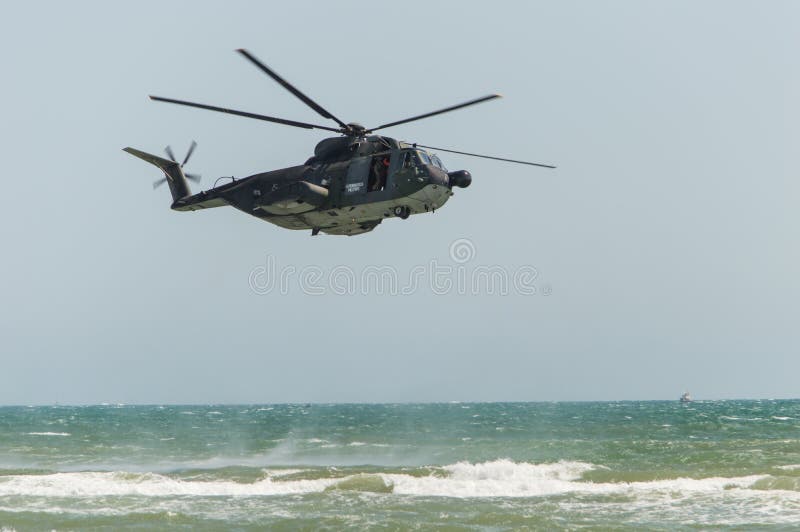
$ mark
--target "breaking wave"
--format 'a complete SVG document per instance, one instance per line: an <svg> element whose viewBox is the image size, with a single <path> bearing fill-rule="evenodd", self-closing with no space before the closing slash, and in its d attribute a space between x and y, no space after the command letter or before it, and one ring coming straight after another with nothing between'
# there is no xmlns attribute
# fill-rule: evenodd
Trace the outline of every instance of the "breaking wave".
<svg viewBox="0 0 800 532"><path fill-rule="evenodd" d="M583 494L622 494L633 495L651 493L681 494L685 495L722 493L737 489L758 492L778 490L800 500L800 484L768 475L754 475L728 478L720 477L697 479L687 478L634 482L592 482L581 480L584 473L599 467L585 462L565 461L537 464L501 459L482 463L463 462L404 473L358 473L332 478L328 470L323 478L313 478L314 471L303 471L303 479L292 479L293 474L300 470L264 471L265 476L253 482L239 482L231 480L211 480L183 479L156 473L104 472L70 472L36 475L11 475L0 477L0 496L67 497L143 496L149 497L196 496L274 496L313 493L335 490L357 491L415 496L466 498L511 497L537 497L570 493Z"/></svg>

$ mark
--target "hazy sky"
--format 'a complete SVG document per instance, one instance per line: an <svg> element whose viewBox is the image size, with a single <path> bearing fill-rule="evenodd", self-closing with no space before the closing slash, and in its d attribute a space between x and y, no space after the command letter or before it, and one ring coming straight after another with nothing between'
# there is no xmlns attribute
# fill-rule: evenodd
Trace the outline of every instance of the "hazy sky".
<svg viewBox="0 0 800 532"><path fill-rule="evenodd" d="M0 23L2 172L5 201L0 212L0 351L0 404L89 403L675 399L687 388L698 398L797 397L800 368L800 161L800 3L715 2L249 2L7 3ZM148 101L149 93L317 123L326 122L238 55L235 48L245 47L340 118L373 126L497 91L505 99L384 131L387 135L425 144L554 163L555 171L440 154L450 169L468 168L475 180L436 213L386 221L370 234L349 238L283 230L230 208L194 213L173 213L167 188L151 190L159 171L120 150L127 145L158 154L170 143L180 157L194 138L200 143L188 170L202 174L204 189L222 174L240 176L301 163L326 134ZM436 293L424 279L410 295L367 293L310 295L291 282L287 291L259 294L251 288L250 277L271 258L280 269L363 272L371 266L392 266L405 283L417 266L462 266L450 257L451 242L467 238L476 254L463 264L467 274L482 266L537 269L536 293Z"/></svg>

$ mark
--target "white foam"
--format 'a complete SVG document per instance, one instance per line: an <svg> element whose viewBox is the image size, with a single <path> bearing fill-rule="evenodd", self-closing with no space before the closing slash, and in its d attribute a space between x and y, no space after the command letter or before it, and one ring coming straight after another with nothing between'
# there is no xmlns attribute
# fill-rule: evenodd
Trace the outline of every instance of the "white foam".
<svg viewBox="0 0 800 532"><path fill-rule="evenodd" d="M504 459L481 463L462 462L442 467L449 475L444 477L438 476L417 477L406 475L385 475L393 484L395 493L400 494L424 496L467 497L528 497L564 493L580 489L580 483L576 481L586 472L595 468L593 464L563 461L543 464L517 463L510 460Z"/></svg>
<svg viewBox="0 0 800 532"><path fill-rule="evenodd" d="M70 433L62 432L29 432L28 435L45 436L68 436L72 435Z"/></svg>
<svg viewBox="0 0 800 532"><path fill-rule="evenodd" d="M259 496L282 495L320 492L338 480L329 478L312 480L274 481L269 477L252 483L241 483L230 481L191 481L175 479L164 475L150 473L138 474L115 472L85 472L81 473L59 473L47 475L21 475L5 477L5 481L0 481L0 497L18 495L45 497L61 497L76 498L118 496L142 496L153 497L176 496Z"/></svg>
<svg viewBox="0 0 800 532"><path fill-rule="evenodd" d="M700 479L682 478L640 482L598 483L578 481L583 472L593 469L593 465L580 462L560 462L553 464L537 464L515 463L505 459L481 464L463 463L445 467L452 474L448 477L416 477L405 475L384 475L394 486L394 493L423 496L439 496L460 498L485 497L536 497L571 493L586 494L623 494L633 496L656 494L693 496L704 493L720 494L736 488L746 489L769 475L753 475L733 478L717 477Z"/></svg>

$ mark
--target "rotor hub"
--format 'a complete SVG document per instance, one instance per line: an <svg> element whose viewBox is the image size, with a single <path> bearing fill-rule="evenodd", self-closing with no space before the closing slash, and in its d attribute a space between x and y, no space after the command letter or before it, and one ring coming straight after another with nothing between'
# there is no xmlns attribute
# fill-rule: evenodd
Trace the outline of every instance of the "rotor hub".
<svg viewBox="0 0 800 532"><path fill-rule="evenodd" d="M345 133L349 136L360 137L365 136L367 129L361 124L356 122L352 122L347 124L347 129Z"/></svg>

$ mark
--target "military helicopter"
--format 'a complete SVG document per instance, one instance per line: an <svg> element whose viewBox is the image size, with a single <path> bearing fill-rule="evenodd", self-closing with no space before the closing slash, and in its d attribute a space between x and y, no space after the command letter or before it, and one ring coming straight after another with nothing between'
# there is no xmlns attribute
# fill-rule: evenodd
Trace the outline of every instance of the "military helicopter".
<svg viewBox="0 0 800 532"><path fill-rule="evenodd" d="M255 174L244 178L219 178L213 188L192 195L186 179L199 182L199 176L183 171L197 144L193 141L182 162L178 163L169 145L165 150L167 159L129 147L125 151L160 168L165 176L153 184L155 188L167 182L173 198L172 209L178 211L192 211L228 205L283 228L310 231L313 236L321 232L333 235L356 235L371 231L386 218L408 219L410 215L431 212L443 206L454 193L453 187L467 188L471 183L471 174L466 170L448 171L433 150L547 168L554 166L409 143L374 134L375 131L441 114L499 98L499 94L492 94L434 111L368 128L354 122L345 123L296 88L246 50L238 49L240 54L320 115L337 123L338 127L324 126L175 99L151 96L152 100L220 112L300 128L325 130L341 135L323 140L316 145L313 155L302 165Z"/></svg>

